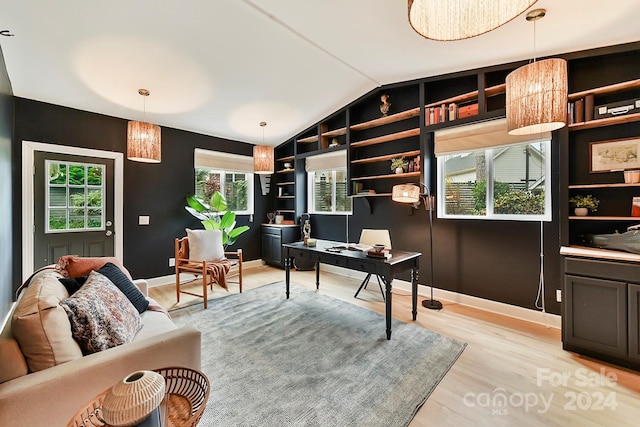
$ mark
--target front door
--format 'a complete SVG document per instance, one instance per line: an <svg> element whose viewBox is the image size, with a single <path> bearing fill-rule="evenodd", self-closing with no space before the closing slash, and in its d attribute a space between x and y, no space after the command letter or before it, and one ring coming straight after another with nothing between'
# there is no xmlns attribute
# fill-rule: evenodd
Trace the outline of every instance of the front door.
<svg viewBox="0 0 640 427"><path fill-rule="evenodd" d="M87 157L65 154L36 151L34 155L34 268L56 263L59 257L65 255L94 256L114 256L114 159Z"/></svg>

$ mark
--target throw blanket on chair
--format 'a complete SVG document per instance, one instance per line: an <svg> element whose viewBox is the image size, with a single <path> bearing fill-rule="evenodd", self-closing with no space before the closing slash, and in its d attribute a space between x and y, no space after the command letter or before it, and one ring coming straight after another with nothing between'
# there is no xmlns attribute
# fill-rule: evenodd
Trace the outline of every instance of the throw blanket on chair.
<svg viewBox="0 0 640 427"><path fill-rule="evenodd" d="M229 271L231 267L231 262L226 258L219 261L213 262L207 262L207 269L210 273L214 281L223 288L228 290L226 282L226 275Z"/></svg>

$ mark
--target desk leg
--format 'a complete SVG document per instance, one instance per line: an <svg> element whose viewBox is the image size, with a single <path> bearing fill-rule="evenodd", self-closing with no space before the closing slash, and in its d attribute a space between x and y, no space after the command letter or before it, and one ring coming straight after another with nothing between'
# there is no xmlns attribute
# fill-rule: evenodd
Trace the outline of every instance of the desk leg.
<svg viewBox="0 0 640 427"><path fill-rule="evenodd" d="M316 288L318 291L320 282L319 283L320 273L320 262L318 261L317 260L315 264L316 278Z"/></svg>
<svg viewBox="0 0 640 427"><path fill-rule="evenodd" d="M392 286L391 284L393 279L389 279L388 277L384 277L384 280L386 288L385 310L386 324L386 331L387 339L390 340L391 336L391 330L392 308Z"/></svg>
<svg viewBox="0 0 640 427"><path fill-rule="evenodd" d="M293 259L287 255L284 260L285 267L285 271L286 293L286 298L289 299L290 289L290 272Z"/></svg>
<svg viewBox="0 0 640 427"><path fill-rule="evenodd" d="M418 275L418 267L411 269L412 301L412 312L413 320L415 321L417 317L417 297L418 291L417 293Z"/></svg>

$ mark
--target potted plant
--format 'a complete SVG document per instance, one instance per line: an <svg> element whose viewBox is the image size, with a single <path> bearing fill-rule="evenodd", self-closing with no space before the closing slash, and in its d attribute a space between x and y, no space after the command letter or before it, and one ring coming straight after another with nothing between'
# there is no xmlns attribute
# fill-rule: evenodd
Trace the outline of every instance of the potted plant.
<svg viewBox="0 0 640 427"><path fill-rule="evenodd" d="M577 216L586 216L589 211L593 212L597 211L599 200L592 195L577 195L569 199L570 204L574 207L574 211Z"/></svg>
<svg viewBox="0 0 640 427"><path fill-rule="evenodd" d="M403 173L406 169L408 162L402 157L397 157L399 158L395 158L391 159L391 165L390 169L393 171L397 174L399 174Z"/></svg>
<svg viewBox="0 0 640 427"><path fill-rule="evenodd" d="M200 197L193 194L186 197L187 205L185 209L195 217L200 219L205 229L210 230L218 229L222 231L222 242L225 249L229 245L233 245L239 236L250 228L247 225L235 228L236 222L236 213L227 210L226 198L218 191L215 191L211 197L209 203Z"/></svg>

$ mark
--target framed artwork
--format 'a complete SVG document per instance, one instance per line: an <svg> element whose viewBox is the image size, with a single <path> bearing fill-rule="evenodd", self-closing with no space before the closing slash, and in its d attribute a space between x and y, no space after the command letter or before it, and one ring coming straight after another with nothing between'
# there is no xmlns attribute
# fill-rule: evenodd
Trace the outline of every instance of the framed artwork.
<svg viewBox="0 0 640 427"><path fill-rule="evenodd" d="M603 172L620 171L630 169L640 169L640 136L632 138L594 142L590 143L590 173Z"/></svg>

